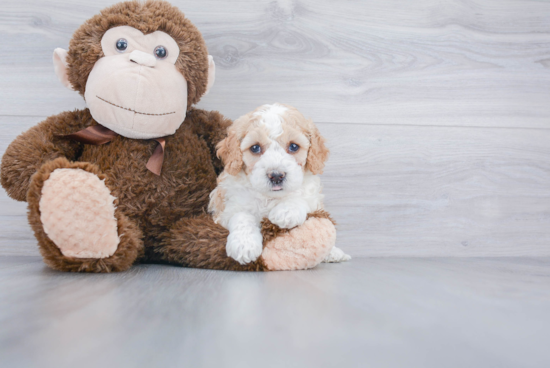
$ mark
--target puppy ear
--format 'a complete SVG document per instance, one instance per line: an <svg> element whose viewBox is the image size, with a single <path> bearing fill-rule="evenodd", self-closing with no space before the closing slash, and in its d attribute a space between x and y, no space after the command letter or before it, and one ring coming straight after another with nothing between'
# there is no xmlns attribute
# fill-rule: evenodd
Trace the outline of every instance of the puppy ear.
<svg viewBox="0 0 550 368"><path fill-rule="evenodd" d="M310 145L306 162L305 168L315 175L322 174L325 165L324 164L328 158L329 154L329 151L325 145L325 140L320 134L319 130L315 127L314 127L310 137Z"/></svg>
<svg viewBox="0 0 550 368"><path fill-rule="evenodd" d="M243 165L242 154L240 147L240 142L235 132L229 132L228 136L217 145L217 157L222 159L224 166L224 171L231 175L237 175L241 170Z"/></svg>

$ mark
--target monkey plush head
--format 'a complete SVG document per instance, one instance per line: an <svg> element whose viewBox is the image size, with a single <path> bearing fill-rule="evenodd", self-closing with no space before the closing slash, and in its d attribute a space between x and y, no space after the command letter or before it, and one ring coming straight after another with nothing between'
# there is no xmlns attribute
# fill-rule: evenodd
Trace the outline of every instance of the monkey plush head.
<svg viewBox="0 0 550 368"><path fill-rule="evenodd" d="M177 8L164 1L152 0L145 2L134 1L122 2L105 9L82 25L74 34L68 50L56 49L53 57L56 74L65 86L79 92L84 98L93 118L100 124L125 137L141 139L157 138L173 134L183 122L187 111L207 92L214 82L215 67L212 57L208 55L205 43L199 31Z"/></svg>

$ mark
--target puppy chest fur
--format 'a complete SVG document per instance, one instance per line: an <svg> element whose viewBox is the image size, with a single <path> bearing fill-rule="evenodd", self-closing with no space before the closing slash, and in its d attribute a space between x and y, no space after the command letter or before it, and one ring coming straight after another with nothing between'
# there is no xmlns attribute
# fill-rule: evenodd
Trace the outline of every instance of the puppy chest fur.
<svg viewBox="0 0 550 368"><path fill-rule="evenodd" d="M304 207L307 214L323 208L323 196L321 193L321 187L320 178L310 173L305 173L301 185L297 190L278 196L269 196L255 189L247 176L243 171L233 176L223 172L218 179L218 185L211 195L209 210L213 215L216 222L227 228L232 217L239 212L244 212L253 215L259 225L262 219L268 217L270 213L276 206L288 203L298 203Z"/></svg>

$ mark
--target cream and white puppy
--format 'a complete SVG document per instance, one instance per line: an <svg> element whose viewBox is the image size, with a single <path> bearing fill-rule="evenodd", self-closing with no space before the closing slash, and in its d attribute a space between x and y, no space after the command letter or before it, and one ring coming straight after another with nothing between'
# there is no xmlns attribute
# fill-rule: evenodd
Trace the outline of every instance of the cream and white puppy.
<svg viewBox="0 0 550 368"><path fill-rule="evenodd" d="M303 224L306 220L308 213L323 209L320 178L316 175L321 173L328 155L328 151L318 130L311 120L306 119L298 110L288 105L273 104L262 106L236 120L229 129L227 138L218 144L218 156L222 158L225 165L224 172L219 176L217 188L211 193L209 208L216 222L229 230L226 248L228 255L242 264L254 261L262 254L262 236L260 226L262 219L267 217L271 222L282 228L289 229ZM323 262L342 262L352 258L335 246Z"/></svg>

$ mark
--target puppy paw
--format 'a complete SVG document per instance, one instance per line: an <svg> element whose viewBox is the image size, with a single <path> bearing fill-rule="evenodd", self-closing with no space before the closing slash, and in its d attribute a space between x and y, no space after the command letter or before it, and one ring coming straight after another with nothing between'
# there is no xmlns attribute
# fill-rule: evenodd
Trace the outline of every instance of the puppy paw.
<svg viewBox="0 0 550 368"><path fill-rule="evenodd" d="M252 231L249 229L239 229L239 230L231 232L227 239L226 248L227 255L243 265L255 261L262 254L263 246L263 240L260 230Z"/></svg>
<svg viewBox="0 0 550 368"><path fill-rule="evenodd" d="M273 208L270 212L268 218L271 222L281 228L290 229L303 224L306 220L307 216L307 211L305 207L299 206L294 206L287 203L281 203Z"/></svg>
<svg viewBox="0 0 550 368"><path fill-rule="evenodd" d="M351 256L350 256L346 254L340 249L336 247L333 247L331 251L325 258L322 262L327 263L337 263L346 261L351 260Z"/></svg>

